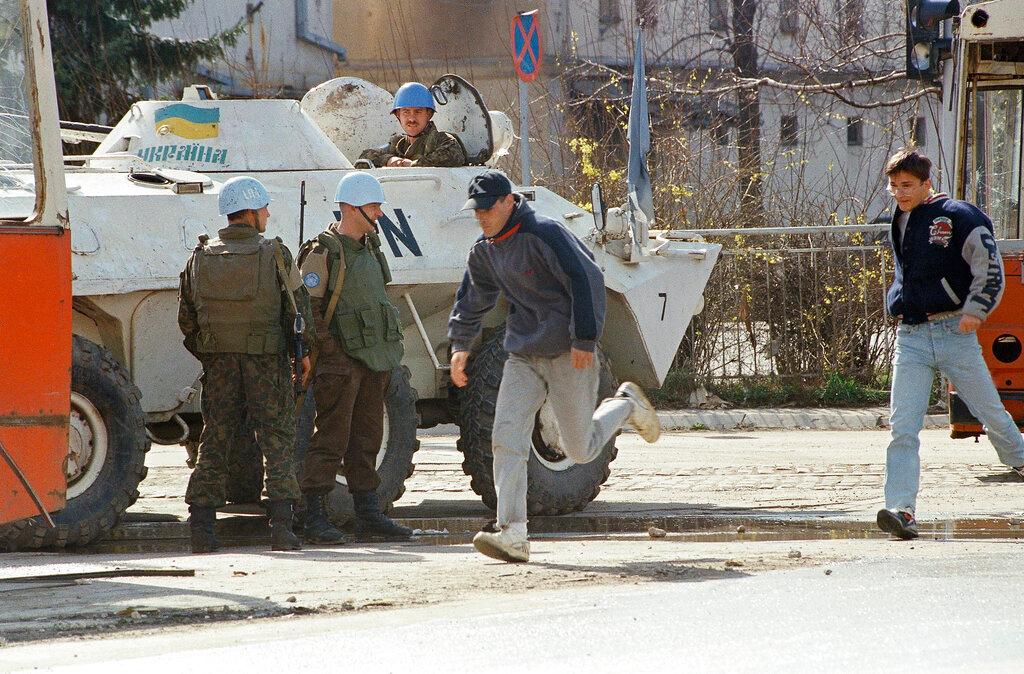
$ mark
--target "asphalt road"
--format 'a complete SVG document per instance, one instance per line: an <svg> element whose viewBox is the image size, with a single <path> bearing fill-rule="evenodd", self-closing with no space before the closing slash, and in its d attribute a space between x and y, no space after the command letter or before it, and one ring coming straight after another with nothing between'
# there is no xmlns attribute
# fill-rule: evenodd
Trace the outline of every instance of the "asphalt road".
<svg viewBox="0 0 1024 674"><path fill-rule="evenodd" d="M700 432L667 434L654 448L624 434L611 477L597 500L582 512L559 520L627 516L636 521L632 536L534 539L530 565L504 565L481 557L459 535L408 543L268 553L264 544L230 548L220 555L192 556L182 552L17 553L0 558L0 578L130 568L192 569L194 578L120 578L14 588L0 584L0 670L166 671L373 671L636 671L1024 671L1020 610L1023 484L997 463L990 444L950 440L942 430L923 433L921 515L927 540L906 544L864 536L880 506L886 432ZM489 513L470 490L451 436L424 437L417 468L396 511L405 517L486 517ZM183 514L184 450L161 447L146 460L151 470L135 513ZM655 540L647 538L647 522L670 517L694 517L704 528ZM767 538L759 523L766 517L794 524ZM800 526L815 528L813 540L798 540ZM731 517L746 524L743 535Z"/></svg>
<svg viewBox="0 0 1024 674"><path fill-rule="evenodd" d="M749 576L635 586L573 588L508 596L497 594L454 603L368 613L203 626L94 641L66 641L0 649L0 670L22 667L36 671L121 671L133 672L190 671L208 672L365 671L398 672L464 671L709 672L1023 671L1024 663L1019 590L1024 579L1019 542L956 542L882 546L874 559Z"/></svg>
<svg viewBox="0 0 1024 674"><path fill-rule="evenodd" d="M647 445L634 434L625 432L618 440L619 453L597 499L583 511L568 517L620 516L733 516L842 519L872 522L881 502L888 431L750 431L728 432L702 431L664 434L656 445ZM928 430L921 432L922 488L917 511L923 522L940 518L1015 517L1024 515L1020 499L1024 484L999 463L989 441L950 440L948 430ZM469 478L461 471L462 456L455 447L456 436L421 433L421 450L414 455L415 471L406 483L406 492L395 505L397 516L416 518L474 517L491 518L491 513L470 489ZM187 517L183 496L188 476L183 447L154 447L146 458L150 474L140 487L141 499L130 511Z"/></svg>

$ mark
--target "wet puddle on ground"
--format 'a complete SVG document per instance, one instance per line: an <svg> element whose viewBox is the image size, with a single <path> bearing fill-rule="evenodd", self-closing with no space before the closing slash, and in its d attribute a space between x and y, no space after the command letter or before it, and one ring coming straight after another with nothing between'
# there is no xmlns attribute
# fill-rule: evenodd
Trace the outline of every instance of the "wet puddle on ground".
<svg viewBox="0 0 1024 674"><path fill-rule="evenodd" d="M855 521L688 517L674 518L599 518L589 521L590 530L580 530L579 522L561 521L569 526L555 531L556 518L547 518L531 531L531 539L539 541L666 541L700 543L870 539L885 539L889 536L876 528L873 522ZM131 523L119 528L115 539L98 542L74 552L94 554L168 552L187 552L189 544L187 523ZM1013 518L990 519L949 519L920 523L920 540L943 541L990 539L1024 540L1024 520ZM269 545L269 534L264 519L257 517L235 517L217 522L223 549ZM392 543L350 540L349 545L447 546L469 544L481 523L477 521L471 529L461 526L469 523L461 520L455 523L461 527L452 533L424 526L426 533L406 542ZM416 527L416 521L405 519L404 524ZM439 521L431 520L429 525L436 525Z"/></svg>

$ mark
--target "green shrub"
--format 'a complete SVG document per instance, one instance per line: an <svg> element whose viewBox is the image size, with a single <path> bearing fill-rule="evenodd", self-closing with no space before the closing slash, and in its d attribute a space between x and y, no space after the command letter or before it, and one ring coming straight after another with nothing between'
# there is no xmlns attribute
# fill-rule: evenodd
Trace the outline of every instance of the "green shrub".
<svg viewBox="0 0 1024 674"><path fill-rule="evenodd" d="M712 384L708 389L713 393L724 400L740 407L778 407L790 405L801 405L806 397L802 384L790 382L777 378L747 378L747 379L727 381Z"/></svg>
<svg viewBox="0 0 1024 674"><path fill-rule="evenodd" d="M889 397L889 390L874 388L863 384L838 372L834 372L829 375L824 384L817 388L814 396L817 402L824 406L834 406L838 407L849 406L876 405L888 403Z"/></svg>
<svg viewBox="0 0 1024 674"><path fill-rule="evenodd" d="M656 407L663 408L679 408L689 406L689 395L697 388L697 384L692 373L687 370L680 368L670 370L661 388L648 391L649 397Z"/></svg>

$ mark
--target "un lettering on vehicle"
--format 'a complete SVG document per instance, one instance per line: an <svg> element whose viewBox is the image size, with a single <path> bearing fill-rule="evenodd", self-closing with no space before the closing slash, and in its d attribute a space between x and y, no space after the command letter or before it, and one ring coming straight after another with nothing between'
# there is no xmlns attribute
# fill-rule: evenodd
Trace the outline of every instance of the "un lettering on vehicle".
<svg viewBox="0 0 1024 674"><path fill-rule="evenodd" d="M404 257L403 248L414 257L422 257L423 254L415 235L410 226L407 217L401 209L395 209L395 214L398 224L391 220L386 213L381 215L377 222L379 231L385 238L392 253L395 258ZM341 217L341 212L336 210L333 214L338 221Z"/></svg>

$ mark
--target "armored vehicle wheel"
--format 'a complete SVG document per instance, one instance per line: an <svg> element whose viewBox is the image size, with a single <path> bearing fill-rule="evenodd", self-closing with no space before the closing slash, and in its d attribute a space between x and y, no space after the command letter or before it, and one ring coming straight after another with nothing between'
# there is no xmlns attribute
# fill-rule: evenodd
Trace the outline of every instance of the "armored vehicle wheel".
<svg viewBox="0 0 1024 674"><path fill-rule="evenodd" d="M601 486L610 475L610 464L617 454L614 438L608 442L600 456L589 464L577 464L560 451L557 421L546 403L538 414L533 435L533 447L528 464L528 511L530 515L558 515L581 510L598 495ZM469 383L462 393L459 420L461 435L457 445L464 457L463 470L471 479L471 486L489 508L496 509L497 501L493 478L491 438L497 395L507 354L502 345L505 332L503 326L487 336L471 360L469 368ZM603 356L599 353L601 370L598 400L614 395L616 383Z"/></svg>
<svg viewBox="0 0 1024 674"><path fill-rule="evenodd" d="M10 550L83 545L110 531L123 513L138 497L138 486L146 474L145 455L151 445L145 431L145 418L141 405L141 393L131 381L126 371L107 350L89 341L74 335L73 344L71 409L69 436L69 451L65 467L68 483L66 507L52 516L57 528L50 529L40 517L23 520L0 528L0 545Z"/></svg>
<svg viewBox="0 0 1024 674"><path fill-rule="evenodd" d="M413 455L419 448L419 442L416 435L418 420L416 409L417 393L410 383L411 374L407 367L401 366L393 371L385 398L384 436L381 449L377 457L377 470L381 481L378 493L381 504L386 509L404 494L406 480L414 472ZM329 497L328 505L332 520L340 524L350 521L354 516L352 500L343 476L338 474L336 486ZM304 455L312 428L313 405L306 404L299 424L301 437L296 455Z"/></svg>

